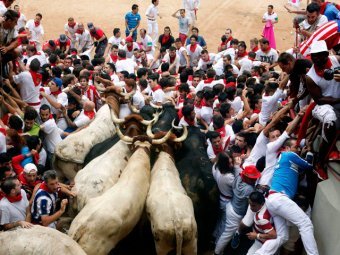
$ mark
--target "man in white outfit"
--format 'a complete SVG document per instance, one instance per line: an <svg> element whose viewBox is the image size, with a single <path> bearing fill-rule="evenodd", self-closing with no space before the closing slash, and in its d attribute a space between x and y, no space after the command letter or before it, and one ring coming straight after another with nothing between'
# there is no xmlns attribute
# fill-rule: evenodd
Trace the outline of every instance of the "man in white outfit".
<svg viewBox="0 0 340 255"><path fill-rule="evenodd" d="M185 9L187 17L191 20L191 22L190 24L194 27L197 19L197 11L199 7L200 3L200 0L183 0L182 5L183 5L183 9Z"/></svg>
<svg viewBox="0 0 340 255"><path fill-rule="evenodd" d="M145 14L146 14L148 27L147 31L149 36L152 38L153 38L154 44L157 42L158 36L158 29L157 16L161 17L159 14L158 8L157 7L159 3L159 0L153 0L150 2L152 2L148 7Z"/></svg>

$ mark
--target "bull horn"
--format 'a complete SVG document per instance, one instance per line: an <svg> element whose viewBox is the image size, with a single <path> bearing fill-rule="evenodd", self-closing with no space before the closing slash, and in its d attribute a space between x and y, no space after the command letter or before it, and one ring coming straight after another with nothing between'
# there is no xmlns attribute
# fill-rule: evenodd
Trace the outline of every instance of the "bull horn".
<svg viewBox="0 0 340 255"><path fill-rule="evenodd" d="M150 123L147 127L146 134L147 132L147 136L153 139L155 137L154 134L153 135L151 128L152 130L152 123Z"/></svg>
<svg viewBox="0 0 340 255"><path fill-rule="evenodd" d="M182 130L183 128L183 126L175 126L175 118L172 122L172 127L175 129Z"/></svg>
<svg viewBox="0 0 340 255"><path fill-rule="evenodd" d="M113 109L111 107L111 115L112 121L116 124L121 124L125 123L125 120L123 119L119 119L116 115Z"/></svg>
<svg viewBox="0 0 340 255"><path fill-rule="evenodd" d="M141 121L142 124L147 126L152 125L152 124L157 122L161 113L157 112L153 115L154 117L154 119L150 120L145 120Z"/></svg>
<svg viewBox="0 0 340 255"><path fill-rule="evenodd" d="M155 109L162 109L162 106L159 106L155 104L150 101L150 106L151 106Z"/></svg>
<svg viewBox="0 0 340 255"><path fill-rule="evenodd" d="M182 142L186 139L188 135L188 131L187 126L182 126L183 132L182 136L174 139L171 141L176 142Z"/></svg>
<svg viewBox="0 0 340 255"><path fill-rule="evenodd" d="M129 143L133 143L133 138L132 138L128 136L123 135L121 131L119 126L117 124L116 129L117 134L121 140L126 142Z"/></svg>
<svg viewBox="0 0 340 255"><path fill-rule="evenodd" d="M137 109L136 106L135 106L130 102L129 101L128 105L131 111L132 112L138 114L140 113L140 110Z"/></svg>
<svg viewBox="0 0 340 255"><path fill-rule="evenodd" d="M125 100L129 100L136 92L136 90L134 90L128 93L125 93L121 92L120 95L124 97Z"/></svg>
<svg viewBox="0 0 340 255"><path fill-rule="evenodd" d="M159 145L165 143L171 135L172 134L172 130L169 130L165 136L159 139L152 139L152 144L155 145Z"/></svg>

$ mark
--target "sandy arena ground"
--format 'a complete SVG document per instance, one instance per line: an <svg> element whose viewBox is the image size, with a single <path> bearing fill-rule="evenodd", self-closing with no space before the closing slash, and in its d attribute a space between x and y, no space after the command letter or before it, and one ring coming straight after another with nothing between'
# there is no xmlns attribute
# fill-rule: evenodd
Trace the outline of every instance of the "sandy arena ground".
<svg viewBox="0 0 340 255"><path fill-rule="evenodd" d="M291 22L293 15L288 13L283 6L288 0L201 0L201 4L198 14L198 18L197 25L208 44L208 48L211 52L215 52L220 41L221 34L224 34L225 28L231 28L233 31L233 37L241 40L245 40L249 46L249 39L254 37L261 38L263 26L261 22L262 17L267 8L268 4L274 4L274 11L278 13L279 19L279 23L275 25L275 29L277 44L277 48L281 51L292 47L294 42L294 35ZM91 0L59 0L55 1L49 0L18 0L14 2L20 5L27 19L34 18L35 13L40 12L43 16L42 24L45 30L45 40L57 38L63 31L63 26L67 21L68 17L73 16L76 21L81 21L85 23L91 21L97 26L101 27L105 32L108 37L112 36L112 31L114 27L124 28L124 17L126 13L131 10L131 5L134 3L138 4L140 12L142 18L141 27L147 28L146 23L145 10L152 0L137 0L133 1L123 0L99 0L95 1ZM169 25L172 29L175 39L178 35L178 24L177 20L171 17L171 14L181 7L182 0L160 0L159 9L162 18L158 21L160 33L163 31L164 26Z"/></svg>

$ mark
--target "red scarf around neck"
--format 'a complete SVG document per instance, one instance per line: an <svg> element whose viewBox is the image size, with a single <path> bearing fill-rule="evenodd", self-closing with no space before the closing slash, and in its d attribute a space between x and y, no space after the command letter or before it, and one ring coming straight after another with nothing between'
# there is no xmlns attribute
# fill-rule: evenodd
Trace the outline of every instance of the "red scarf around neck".
<svg viewBox="0 0 340 255"><path fill-rule="evenodd" d="M214 130L219 133L223 139L226 135L226 131L224 126L223 126L220 128Z"/></svg>
<svg viewBox="0 0 340 255"><path fill-rule="evenodd" d="M195 126L195 120L191 120L185 117L184 116L184 120L188 123L189 126Z"/></svg>
<svg viewBox="0 0 340 255"><path fill-rule="evenodd" d="M323 77L325 69L330 69L332 67L332 63L329 57L326 63L323 68L320 68L314 65L314 67L315 71L318 76Z"/></svg>
<svg viewBox="0 0 340 255"><path fill-rule="evenodd" d="M212 145L213 150L215 155L217 156L219 153L223 151L223 148L221 144L218 148L217 148Z"/></svg>
<svg viewBox="0 0 340 255"><path fill-rule="evenodd" d="M42 182L39 188L40 189L41 189L49 193L55 193L51 191L48 187L46 183L47 182Z"/></svg>
<svg viewBox="0 0 340 255"><path fill-rule="evenodd" d="M260 109L255 109L254 108L253 113L259 114L260 113Z"/></svg>
<svg viewBox="0 0 340 255"><path fill-rule="evenodd" d="M81 34L82 35L84 31L84 30L77 29L76 32L77 34Z"/></svg>
<svg viewBox="0 0 340 255"><path fill-rule="evenodd" d="M5 194L5 196L8 200L9 202L13 203L21 201L22 197L21 192L20 194L13 197Z"/></svg>
<svg viewBox="0 0 340 255"><path fill-rule="evenodd" d="M209 84L213 82L214 80L214 78L208 78L205 80L204 81L205 84Z"/></svg>
<svg viewBox="0 0 340 255"><path fill-rule="evenodd" d="M131 46L128 46L127 44L127 49L130 53L133 49L133 44L132 42Z"/></svg>
<svg viewBox="0 0 340 255"><path fill-rule="evenodd" d="M59 89L57 91L53 91L55 92L50 91L51 95L57 96L63 92Z"/></svg>
<svg viewBox="0 0 340 255"><path fill-rule="evenodd" d="M84 109L84 115L85 115L91 119L92 120L95 116L95 112L93 111L85 111Z"/></svg>
<svg viewBox="0 0 340 255"><path fill-rule="evenodd" d="M40 24L40 22L34 21L35 27L38 27Z"/></svg>
<svg viewBox="0 0 340 255"><path fill-rule="evenodd" d="M175 60L176 58L176 55L173 57L169 56L170 60L171 65Z"/></svg>
<svg viewBox="0 0 340 255"><path fill-rule="evenodd" d="M258 46L257 46L253 48L252 51L253 52L259 51L258 50Z"/></svg>
<svg viewBox="0 0 340 255"><path fill-rule="evenodd" d="M270 52L271 48L269 45L266 51L261 50L264 52L265 53L266 53Z"/></svg>
<svg viewBox="0 0 340 255"><path fill-rule="evenodd" d="M237 56L238 58L242 58L248 55L248 53L246 50L245 52L241 54L242 53L238 53Z"/></svg>
<svg viewBox="0 0 340 255"><path fill-rule="evenodd" d="M196 49L198 44L196 42L194 45L190 44L190 51L194 53Z"/></svg>
<svg viewBox="0 0 340 255"><path fill-rule="evenodd" d="M203 98L201 101L201 107L208 107L212 108L212 106L208 106L206 100Z"/></svg>
<svg viewBox="0 0 340 255"><path fill-rule="evenodd" d="M113 62L116 63L118 59L118 55L116 55L110 54L110 57Z"/></svg>
<svg viewBox="0 0 340 255"><path fill-rule="evenodd" d="M76 24L77 23L73 23L73 24L72 26L69 22L68 25L68 26L73 29L74 29L74 28Z"/></svg>
<svg viewBox="0 0 340 255"><path fill-rule="evenodd" d="M42 80L42 75L39 73L35 72L31 70L29 71L32 77L34 85L36 86L40 85L40 84Z"/></svg>
<svg viewBox="0 0 340 255"><path fill-rule="evenodd" d="M170 35L166 35L164 34L162 38L162 44L164 44L168 42L170 38Z"/></svg>
<svg viewBox="0 0 340 255"><path fill-rule="evenodd" d="M161 89L163 88L159 85L157 85L153 88L152 89L153 93L154 92L160 89Z"/></svg>

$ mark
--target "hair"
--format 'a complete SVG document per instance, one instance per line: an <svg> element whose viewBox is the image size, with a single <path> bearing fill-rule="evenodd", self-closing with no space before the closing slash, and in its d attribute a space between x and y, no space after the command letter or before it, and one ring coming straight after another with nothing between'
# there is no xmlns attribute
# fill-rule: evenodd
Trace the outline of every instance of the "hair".
<svg viewBox="0 0 340 255"><path fill-rule="evenodd" d="M14 20L19 18L19 14L16 11L12 10L8 10L4 13L3 17L4 15L5 20L9 20L14 21Z"/></svg>
<svg viewBox="0 0 340 255"><path fill-rule="evenodd" d="M138 8L139 6L137 4L133 4L132 6L132 10L134 10Z"/></svg>
<svg viewBox="0 0 340 255"><path fill-rule="evenodd" d="M120 28L114 28L113 30L113 34L114 36L118 33L120 32Z"/></svg>
<svg viewBox="0 0 340 255"><path fill-rule="evenodd" d="M265 87L265 91L266 93L275 92L278 87L279 86L277 82L268 82Z"/></svg>
<svg viewBox="0 0 340 255"><path fill-rule="evenodd" d="M223 118L225 118L230 117L228 116L231 108L231 105L228 103L222 103L220 107L220 114L221 114Z"/></svg>
<svg viewBox="0 0 340 255"><path fill-rule="evenodd" d="M12 189L15 189L16 183L15 185L15 180L18 180L17 177L13 176L9 177L7 177L3 182L1 185L1 190L7 195L9 195Z"/></svg>
<svg viewBox="0 0 340 255"><path fill-rule="evenodd" d="M311 3L307 6L306 10L308 13L312 13L315 12L320 13L320 6L316 3L313 2Z"/></svg>
<svg viewBox="0 0 340 255"><path fill-rule="evenodd" d="M128 72L124 70L124 71L119 72L123 75L124 79L127 79L129 77L129 73Z"/></svg>
<svg viewBox="0 0 340 255"><path fill-rule="evenodd" d="M51 113L51 109L49 105L45 104L44 104L40 107L40 111L43 110L49 110Z"/></svg>
<svg viewBox="0 0 340 255"><path fill-rule="evenodd" d="M9 118L8 123L10 127L11 128L17 130L17 131L22 129L23 125L23 122L21 118L15 115L11 115Z"/></svg>
<svg viewBox="0 0 340 255"><path fill-rule="evenodd" d="M55 170L46 170L48 171L44 172L43 177L44 182L46 182L46 184L49 180L53 180L57 179L57 174Z"/></svg>
<svg viewBox="0 0 340 255"><path fill-rule="evenodd" d="M291 147L292 146L292 142L298 140L294 138L291 138L287 139L284 143L284 147Z"/></svg>
<svg viewBox="0 0 340 255"><path fill-rule="evenodd" d="M233 39L230 41L230 45L236 44L237 46L239 42L239 40L237 39Z"/></svg>
<svg viewBox="0 0 340 255"><path fill-rule="evenodd" d="M39 16L40 18L41 20L42 18L42 14L40 13L38 13L34 16Z"/></svg>
<svg viewBox="0 0 340 255"><path fill-rule="evenodd" d="M38 117L38 113L37 112L34 108L30 106L26 106L24 116L24 120L34 120Z"/></svg>
<svg viewBox="0 0 340 255"><path fill-rule="evenodd" d="M35 150L37 146L41 143L39 137L37 136L28 136L26 139L26 144L29 149L30 150L34 149Z"/></svg>
<svg viewBox="0 0 340 255"><path fill-rule="evenodd" d="M222 115L218 114L214 114L212 120L213 124L216 128L220 128L224 126L224 117L223 119Z"/></svg>
<svg viewBox="0 0 340 255"><path fill-rule="evenodd" d="M286 65L290 62L295 61L295 58L289 53L284 52L282 53L281 53L279 57L277 62Z"/></svg>
<svg viewBox="0 0 340 255"><path fill-rule="evenodd" d="M233 153L242 153L242 149L237 145L233 144L235 145L232 145L231 149L230 147L230 152Z"/></svg>
<svg viewBox="0 0 340 255"><path fill-rule="evenodd" d="M185 105L184 107L183 105L182 112L183 116L185 117L189 117L190 116L192 111L194 111L194 106L192 105Z"/></svg>
<svg viewBox="0 0 340 255"><path fill-rule="evenodd" d="M258 45L258 41L259 42L257 38L252 38L254 39L250 39L250 42L252 42L257 45Z"/></svg>
<svg viewBox="0 0 340 255"><path fill-rule="evenodd" d="M225 30L228 31L229 30L232 35L232 29L228 28Z"/></svg>
<svg viewBox="0 0 340 255"><path fill-rule="evenodd" d="M145 79L139 79L139 84L141 87L145 89L146 87L147 89L148 83L146 79Z"/></svg>
<svg viewBox="0 0 340 255"><path fill-rule="evenodd" d="M165 26L164 29L164 30L167 29L171 32L168 34L172 35L171 28L169 26Z"/></svg>
<svg viewBox="0 0 340 255"><path fill-rule="evenodd" d="M159 76L155 73L152 73L152 74L148 76L148 80L149 79L153 81L158 81Z"/></svg>
<svg viewBox="0 0 340 255"><path fill-rule="evenodd" d="M181 91L179 92L183 91L187 93L191 92L190 91L189 85L186 83L181 83L178 88L178 91Z"/></svg>
<svg viewBox="0 0 340 255"><path fill-rule="evenodd" d="M233 164L230 164L230 159L234 159L226 152L223 151L218 154L217 159L216 166L221 173L221 174L225 174L230 173L234 174L234 169Z"/></svg>
<svg viewBox="0 0 340 255"><path fill-rule="evenodd" d="M163 89L169 86L169 79L167 77L163 77L159 80L159 84L162 88Z"/></svg>
<svg viewBox="0 0 340 255"><path fill-rule="evenodd" d="M216 74L216 71L213 69L208 69L207 72L207 78L214 78Z"/></svg>
<svg viewBox="0 0 340 255"><path fill-rule="evenodd" d="M268 5L268 7L273 9L275 7L272 5Z"/></svg>
<svg viewBox="0 0 340 255"><path fill-rule="evenodd" d="M209 140L212 141L212 140L222 136L220 134L220 133L215 131L211 131L209 134Z"/></svg>
<svg viewBox="0 0 340 255"><path fill-rule="evenodd" d="M153 5L157 0L152 0L153 1L151 1Z"/></svg>
<svg viewBox="0 0 340 255"><path fill-rule="evenodd" d="M29 66L30 70L33 70L31 71L35 72L39 71L40 67L40 61L37 59L33 59L30 64Z"/></svg>
<svg viewBox="0 0 340 255"><path fill-rule="evenodd" d="M196 41L198 41L198 37L195 35L191 35L190 37L190 41L193 37Z"/></svg>
<svg viewBox="0 0 340 255"><path fill-rule="evenodd" d="M140 78L141 78L141 77L146 75L148 70L146 69L148 68L139 68L137 71L137 77Z"/></svg>
<svg viewBox="0 0 340 255"><path fill-rule="evenodd" d="M263 44L268 44L269 46L269 42L266 38L262 38L258 41Z"/></svg>
<svg viewBox="0 0 340 255"><path fill-rule="evenodd" d="M249 196L249 200L253 202L254 203L261 205L263 205L265 202L265 198L263 194L264 193L262 193L258 191L256 191L252 192Z"/></svg>
<svg viewBox="0 0 340 255"><path fill-rule="evenodd" d="M196 33L199 33L199 29L196 27L192 27L191 31L195 31L194 30L198 32Z"/></svg>
<svg viewBox="0 0 340 255"><path fill-rule="evenodd" d="M201 51L201 55L206 54L208 54L208 50L205 50L205 49Z"/></svg>
<svg viewBox="0 0 340 255"><path fill-rule="evenodd" d="M161 68L161 72L165 72L169 71L170 64L166 62L164 62L163 64L162 62Z"/></svg>

